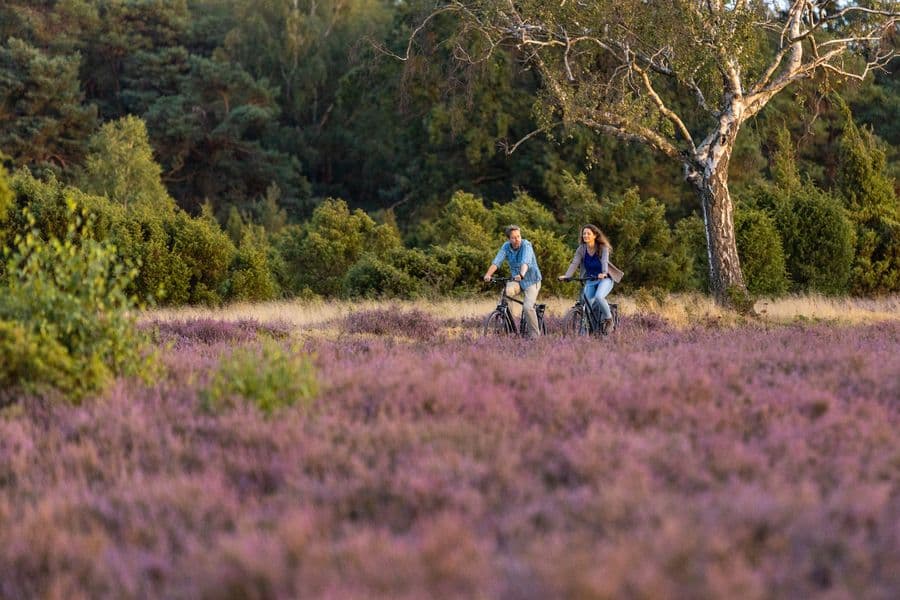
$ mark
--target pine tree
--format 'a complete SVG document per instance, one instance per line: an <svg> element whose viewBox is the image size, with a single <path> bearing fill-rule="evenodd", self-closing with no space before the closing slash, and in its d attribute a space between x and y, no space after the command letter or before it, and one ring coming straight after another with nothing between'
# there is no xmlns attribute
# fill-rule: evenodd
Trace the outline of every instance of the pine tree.
<svg viewBox="0 0 900 600"><path fill-rule="evenodd" d="M857 234L856 255L851 274L851 291L860 294L884 294L900 291L900 205L894 189L894 183L887 174L885 153L878 146L875 138L869 131L856 127L846 103L838 99L845 116L845 126L840 141L841 159L837 181L837 186L843 196Z"/></svg>

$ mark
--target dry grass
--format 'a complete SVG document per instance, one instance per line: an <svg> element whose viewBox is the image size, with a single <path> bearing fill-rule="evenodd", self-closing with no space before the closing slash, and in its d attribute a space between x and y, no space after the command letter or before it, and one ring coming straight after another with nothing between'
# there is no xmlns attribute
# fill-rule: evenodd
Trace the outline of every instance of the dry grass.
<svg viewBox="0 0 900 600"><path fill-rule="evenodd" d="M224 320L254 319L263 322L280 322L292 324L299 329L317 328L356 311L392 307L402 310L417 309L444 319L455 319L476 317L488 314L497 301L494 297L487 298L402 301L394 301L296 300L250 304L246 303L234 304L221 308L189 307L148 311L143 317L148 319L177 320L199 318L212 318ZM768 322L785 323L806 319L848 324L861 324L900 319L900 296L871 299L833 298L811 295L803 295L770 300L761 300L756 303L756 311ZM709 297L698 294L673 294L661 299L639 294L632 297L615 296L624 316L641 312L658 314L673 325L679 327L712 320L722 324L737 324L743 321L740 316L717 305ZM561 315L572 305L572 298L547 297L540 300L548 305L548 314Z"/></svg>

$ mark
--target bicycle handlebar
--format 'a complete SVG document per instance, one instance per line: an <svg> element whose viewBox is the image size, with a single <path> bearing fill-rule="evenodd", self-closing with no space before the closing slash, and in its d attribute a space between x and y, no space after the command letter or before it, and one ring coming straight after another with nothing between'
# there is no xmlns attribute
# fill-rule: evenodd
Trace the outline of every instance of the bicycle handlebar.
<svg viewBox="0 0 900 600"><path fill-rule="evenodd" d="M580 282L595 281L600 279L596 277L572 277L564 278L560 281L569 282Z"/></svg>

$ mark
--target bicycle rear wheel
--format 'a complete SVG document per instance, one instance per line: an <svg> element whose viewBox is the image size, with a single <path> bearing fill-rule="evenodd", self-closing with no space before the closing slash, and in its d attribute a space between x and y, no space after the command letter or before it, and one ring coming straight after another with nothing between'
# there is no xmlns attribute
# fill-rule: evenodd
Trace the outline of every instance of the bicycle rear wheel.
<svg viewBox="0 0 900 600"><path fill-rule="evenodd" d="M588 334L588 327L586 321L586 317L581 307L572 307L566 314L563 319L563 335L568 336L583 336Z"/></svg>
<svg viewBox="0 0 900 600"><path fill-rule="evenodd" d="M488 336L504 336L510 334L511 332L508 321L503 313L494 310L485 320L482 329L483 335Z"/></svg>

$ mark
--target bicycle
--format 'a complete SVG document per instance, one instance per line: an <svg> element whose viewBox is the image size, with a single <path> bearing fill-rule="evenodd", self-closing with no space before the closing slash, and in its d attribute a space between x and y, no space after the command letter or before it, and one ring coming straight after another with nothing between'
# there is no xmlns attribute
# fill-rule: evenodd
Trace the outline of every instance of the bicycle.
<svg viewBox="0 0 900 600"><path fill-rule="evenodd" d="M575 281L581 283L581 291L575 305L568 310L563 320L563 334L567 336L583 336L593 334L608 335L616 330L619 324L619 312L617 303L609 303L612 319L610 325L605 327L589 308L588 301L584 294L586 282L597 279L589 277L571 277L563 280L568 282Z"/></svg>
<svg viewBox="0 0 900 600"><path fill-rule="evenodd" d="M500 297L496 307L486 318L482 327L483 336L495 336L515 334L526 336L528 326L525 314L523 301L506 295L506 283L514 280L510 278L503 278L493 277L490 284L502 284ZM541 334L546 335L546 325L544 319L544 315L546 308L546 304L535 304L535 309ZM519 326L516 325L509 306L510 301L523 305Z"/></svg>

